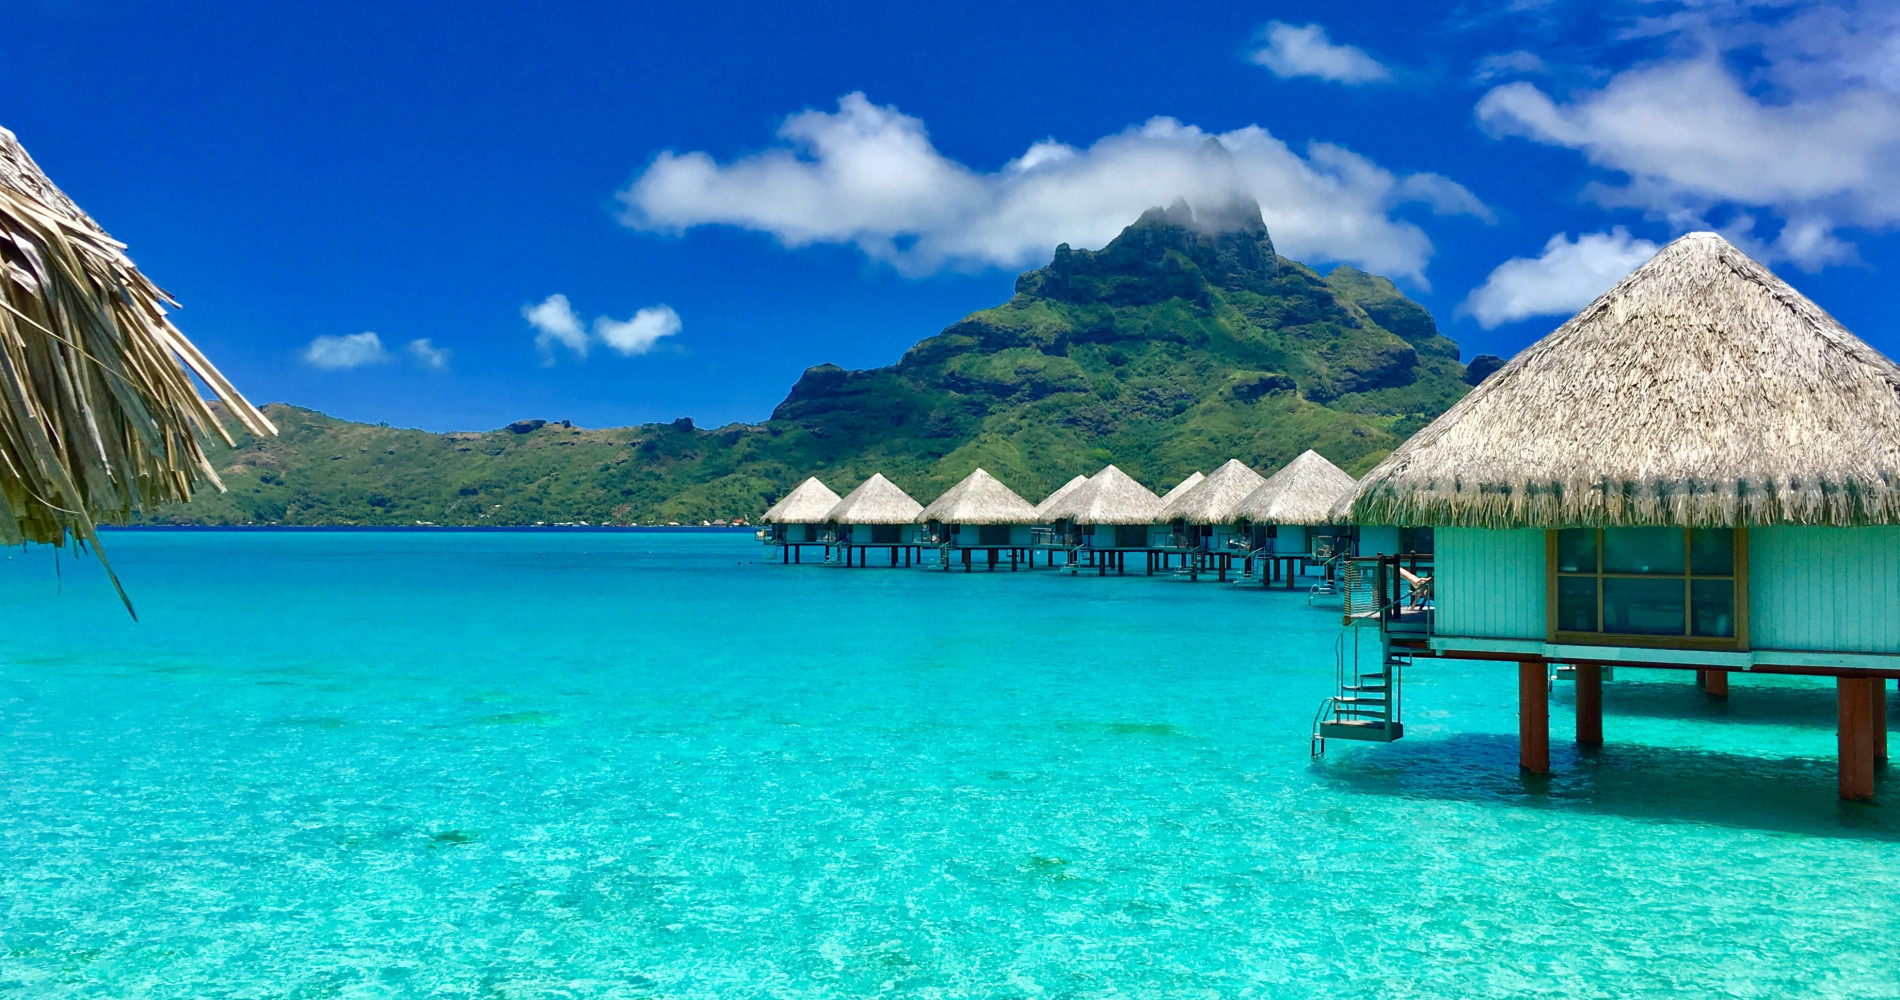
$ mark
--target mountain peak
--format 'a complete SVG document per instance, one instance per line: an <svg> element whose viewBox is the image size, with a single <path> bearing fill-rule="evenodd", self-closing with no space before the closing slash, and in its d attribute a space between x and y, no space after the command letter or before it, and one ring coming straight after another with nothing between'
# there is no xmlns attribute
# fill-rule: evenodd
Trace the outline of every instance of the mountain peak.
<svg viewBox="0 0 1900 1000"><path fill-rule="evenodd" d="M1057 246L1051 264L1018 277L1017 293L1063 301L1145 305L1176 297L1192 300L1204 299L1204 287L1263 292L1281 269L1257 202L1248 197L1235 196L1224 201L1194 207L1182 198L1165 207L1152 207L1099 251L1076 250L1065 244Z"/></svg>

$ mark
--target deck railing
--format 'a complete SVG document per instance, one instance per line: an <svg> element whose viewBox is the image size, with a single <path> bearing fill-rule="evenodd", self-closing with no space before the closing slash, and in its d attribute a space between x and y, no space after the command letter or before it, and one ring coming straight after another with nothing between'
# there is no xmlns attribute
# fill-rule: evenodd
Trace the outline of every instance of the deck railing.
<svg viewBox="0 0 1900 1000"><path fill-rule="evenodd" d="M1345 559L1345 621L1350 624L1359 619L1375 618L1383 631L1430 635L1434 625L1433 561L1431 554L1413 552L1401 555L1352 556Z"/></svg>

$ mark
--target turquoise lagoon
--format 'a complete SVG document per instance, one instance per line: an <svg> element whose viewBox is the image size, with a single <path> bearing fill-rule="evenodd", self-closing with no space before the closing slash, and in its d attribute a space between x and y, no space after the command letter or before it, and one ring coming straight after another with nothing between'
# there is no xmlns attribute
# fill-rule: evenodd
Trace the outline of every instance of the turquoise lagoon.
<svg viewBox="0 0 1900 1000"><path fill-rule="evenodd" d="M743 533L113 532L107 544L144 620L130 623L93 567L31 549L0 565L8 627L0 637L0 995L235 997L1868 997L1900 995L1900 791L1873 805L1840 804L1833 795L1833 697L1825 684L1743 677L1726 707L1708 704L1683 675L1625 674L1606 686L1608 748L1584 758L1568 742L1568 691L1557 691L1554 779L1517 775L1511 670L1475 662L1419 665L1408 688L1408 738L1391 746L1338 745L1310 759L1309 722L1330 683L1338 619L1297 595L1157 579L781 567Z"/></svg>

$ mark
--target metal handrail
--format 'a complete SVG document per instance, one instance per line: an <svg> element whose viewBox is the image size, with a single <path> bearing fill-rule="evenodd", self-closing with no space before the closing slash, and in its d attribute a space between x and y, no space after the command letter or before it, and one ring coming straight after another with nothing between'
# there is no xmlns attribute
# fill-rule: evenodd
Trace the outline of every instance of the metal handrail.
<svg viewBox="0 0 1900 1000"><path fill-rule="evenodd" d="M1361 625L1367 620L1383 623L1387 612L1403 602L1401 598L1379 605L1374 614L1364 619L1348 618L1335 639L1335 691L1347 690L1345 641L1349 634L1354 638L1352 687L1363 687L1364 672L1359 669L1358 645ZM1390 662L1391 646L1384 636L1382 627L1380 647L1380 665L1385 677L1385 700L1384 719L1388 725L1399 719L1402 713L1402 680L1395 665ZM1334 722L1343 721L1341 695L1337 694L1324 698L1314 717L1310 749L1313 757L1324 753L1324 739L1320 733L1330 711Z"/></svg>

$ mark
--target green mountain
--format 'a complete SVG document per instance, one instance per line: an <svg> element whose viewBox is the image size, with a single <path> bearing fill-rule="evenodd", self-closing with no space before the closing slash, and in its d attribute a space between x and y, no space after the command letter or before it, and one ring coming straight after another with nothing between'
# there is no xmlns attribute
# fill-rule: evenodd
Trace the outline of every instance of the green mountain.
<svg viewBox="0 0 1900 1000"><path fill-rule="evenodd" d="M1150 486L1162 487L1235 456L1263 471L1280 466L1310 447L1357 474L1468 391L1457 345L1387 279L1341 265L1326 275L1276 254L1257 207L1250 202L1196 212L1183 203L1149 211L1099 252L1058 247L1049 265L1020 275L1010 301L973 314L918 344L890 367L855 372L827 364L808 369L766 422L700 430L690 421L598 430L527 420L493 432L439 434L346 422L278 403L266 408L283 433L213 453L230 492L151 512L148 521L217 524L511 524L572 521L645 523L752 517L806 475L816 474L841 491L879 470L925 502L980 464L1034 501L1072 476L1112 461Z"/></svg>

